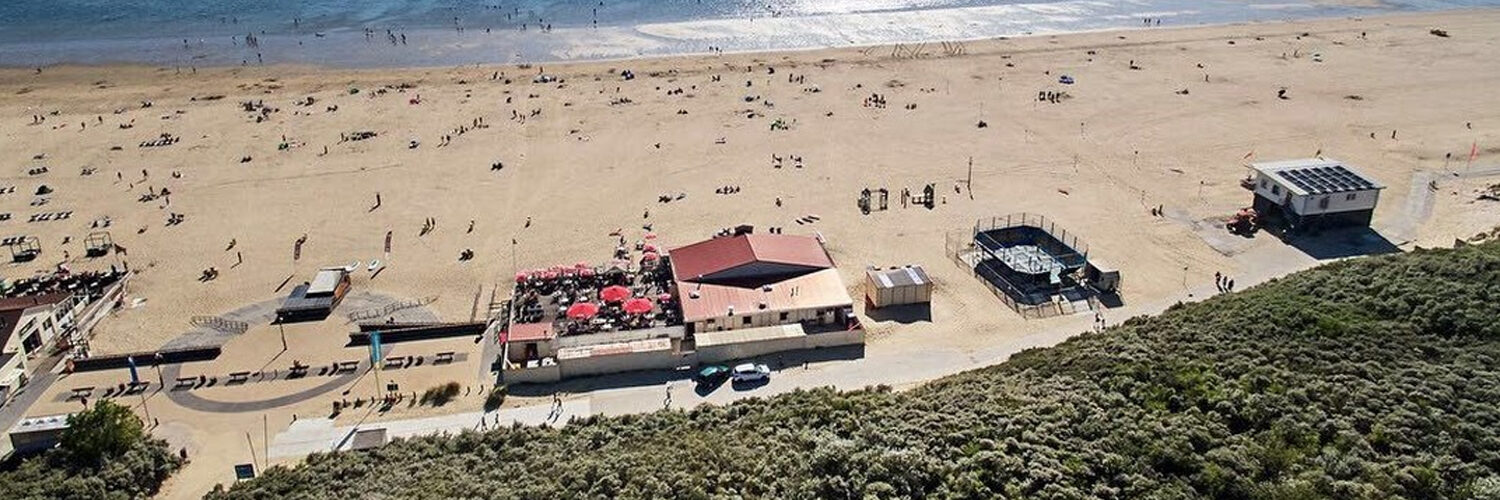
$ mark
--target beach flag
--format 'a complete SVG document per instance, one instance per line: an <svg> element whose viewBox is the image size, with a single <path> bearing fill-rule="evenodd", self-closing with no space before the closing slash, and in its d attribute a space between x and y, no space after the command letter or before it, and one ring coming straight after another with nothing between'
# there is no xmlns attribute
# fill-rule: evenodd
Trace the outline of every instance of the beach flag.
<svg viewBox="0 0 1500 500"><path fill-rule="evenodd" d="M1253 156L1254 155L1254 151L1252 150L1248 152L1242 157L1242 160L1247 160Z"/></svg>
<svg viewBox="0 0 1500 500"><path fill-rule="evenodd" d="M137 365L133 357L134 356L127 356L127 363L128 363L131 385L137 385L140 381L138 375Z"/></svg>
<svg viewBox="0 0 1500 500"><path fill-rule="evenodd" d="M1476 159L1477 155L1477 140L1473 142L1471 148L1471 152L1469 156L1468 163L1471 165L1474 160Z"/></svg>
<svg viewBox="0 0 1500 500"><path fill-rule="evenodd" d="M299 238L294 245L294 261L300 260L300 256L303 242Z"/></svg>
<svg viewBox="0 0 1500 500"><path fill-rule="evenodd" d="M379 368L381 358L383 357L380 335L380 331L374 331L370 333L370 358L373 366L377 369Z"/></svg>
<svg viewBox="0 0 1500 500"><path fill-rule="evenodd" d="M388 231L385 236L384 245L384 251L387 255L391 252L392 246L392 231Z"/></svg>

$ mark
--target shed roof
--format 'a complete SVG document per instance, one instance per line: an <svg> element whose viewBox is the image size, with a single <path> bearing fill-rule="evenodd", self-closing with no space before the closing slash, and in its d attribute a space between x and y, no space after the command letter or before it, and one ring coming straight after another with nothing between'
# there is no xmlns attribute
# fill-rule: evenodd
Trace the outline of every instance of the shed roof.
<svg viewBox="0 0 1500 500"><path fill-rule="evenodd" d="M773 340L805 336L806 334L801 324L795 323L784 325L777 325L755 328L729 330L714 332L701 332L695 334L695 346L699 348L724 345Z"/></svg>
<svg viewBox="0 0 1500 500"><path fill-rule="evenodd" d="M23 310L34 307L57 304L69 298L72 294L71 292L54 292L43 294L0 299L0 311Z"/></svg>
<svg viewBox="0 0 1500 500"><path fill-rule="evenodd" d="M716 238L669 250L674 274L679 280L696 281L701 277L711 279L714 274L757 262L763 262L804 267L814 270L832 268L833 263L820 242L815 238L807 236L772 234L749 234L737 236Z"/></svg>
<svg viewBox="0 0 1500 500"><path fill-rule="evenodd" d="M1318 158L1256 163L1251 165L1252 168L1277 182L1295 195L1315 195L1384 189L1386 187L1365 176L1353 167L1336 160Z"/></svg>
<svg viewBox="0 0 1500 500"><path fill-rule="evenodd" d="M922 266L906 266L906 267L887 270L871 270L866 273L877 288L884 289L911 286L928 286L932 283Z"/></svg>
<svg viewBox="0 0 1500 500"><path fill-rule="evenodd" d="M318 271L305 294L312 295L330 294L335 291L339 283L348 273L343 268L326 268Z"/></svg>
<svg viewBox="0 0 1500 500"><path fill-rule="evenodd" d="M10 430L10 434L56 430L69 427L67 421L72 414L65 414L38 416L25 418L20 421Z"/></svg>
<svg viewBox="0 0 1500 500"><path fill-rule="evenodd" d="M826 308L852 305L852 301L836 269L824 269L812 273L787 279L762 287L744 287L707 283L690 283L679 280L678 287L685 321L691 322L728 316L732 307L735 314L749 314L767 311L785 311Z"/></svg>
<svg viewBox="0 0 1500 500"><path fill-rule="evenodd" d="M556 337L556 333L553 329L551 323L518 323L510 326L506 336L506 342L535 342L539 341L550 340Z"/></svg>
<svg viewBox="0 0 1500 500"><path fill-rule="evenodd" d="M654 338L634 341L559 348L555 356L560 360L577 359L602 356L670 350L672 346L671 339L663 338Z"/></svg>

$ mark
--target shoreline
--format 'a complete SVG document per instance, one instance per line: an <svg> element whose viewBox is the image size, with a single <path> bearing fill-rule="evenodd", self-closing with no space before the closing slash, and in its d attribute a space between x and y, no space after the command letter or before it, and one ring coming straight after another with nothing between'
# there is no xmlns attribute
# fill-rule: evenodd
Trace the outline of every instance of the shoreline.
<svg viewBox="0 0 1500 500"><path fill-rule="evenodd" d="M218 360L181 364L182 377L210 377L364 358L367 348L348 345L349 313L372 309L349 299L328 320L277 326L257 319L232 337L197 329L195 315L237 321L285 301L288 284L309 281L319 267L380 260L379 274L357 264L350 296L424 303L420 312L443 322L473 321L507 293L516 270L612 259L621 236L675 249L739 224L822 238L851 298L862 296L867 266L922 265L936 286L926 316L907 321L854 305L868 336L862 357L787 371L757 391L679 392L674 404L714 403L803 387L901 385L977 366L1087 330L1088 315L1025 320L947 253L950 235L971 230L977 220L1019 213L1041 214L1085 242L1092 258L1122 271L1121 306L1105 308L1109 323L1210 294L1218 272L1247 285L1332 256L1261 233L1252 238L1229 235L1222 222L1255 199L1241 184L1245 163L1329 155L1385 185L1372 224L1378 238L1399 248L1446 246L1500 224L1500 203L1477 197L1500 179L1500 77L1500 8L1358 17L1031 36L969 42L964 53L899 58L888 45L546 63L559 82L531 83L539 67L470 64L388 69L284 65L208 68L106 65L0 70L0 155L13 161L0 183L0 225L5 237L29 236L41 253L31 262L10 264L8 276L23 277L64 264L73 272L103 270L125 261L134 272L125 302L97 327L88 343L91 354L145 352L188 339L226 338ZM247 460L246 429L258 449L292 423L327 414L340 392L290 401L334 379L311 377L194 389L201 399L226 403L285 402L264 411L210 412L163 397L149 400L157 434L191 453L193 462L165 485L161 498L198 498ZM451 382L491 384L489 344L453 339L393 344L388 356L464 353L456 363L385 371L381 380L415 392ZM27 416L61 414L79 407L66 397L77 387L114 387L129 376L124 369L75 373L37 390ZM383 415L347 412L331 421L334 427L480 412L483 397L469 397L440 408L402 405ZM583 394L591 413L614 414L661 408L661 384ZM919 190L933 185L934 206L860 211L862 190ZM88 257L87 242L99 230L130 253ZM366 376L342 387L353 395L378 394L383 385Z"/></svg>
<svg viewBox="0 0 1500 500"><path fill-rule="evenodd" d="M606 62L661 57L709 55L708 47L718 47L724 55L860 48L899 44L965 43L997 39L1160 28L1174 29L1477 10L1500 7L1415 7L1385 3L1375 5L1334 2L1265 5L1224 2L1173 4L1181 0L1151 0L1159 3L1120 7L1070 0L1047 4L1020 4L746 19L705 19L594 27L564 27L547 33L506 30L456 33L448 29L422 28L407 32L413 43L388 46L380 35L369 37L358 27L332 28L315 37L312 33L264 35L254 50L227 36L183 44L166 37L91 39L34 43L0 43L0 68L143 65L159 67L210 68L305 65L336 69L438 68L477 65L552 64L571 62ZM1144 15L1166 23L1144 28L1136 22ZM1177 10L1152 9L1176 6Z"/></svg>
<svg viewBox="0 0 1500 500"><path fill-rule="evenodd" d="M677 60L687 61L750 60L769 59L778 56L801 55L821 52L831 54L863 53L874 48L916 44L973 43L987 49L1004 42L1024 43L1028 40L1045 38L1076 37L1114 33L1151 33L1222 29L1236 27L1265 27L1346 21L1369 21L1418 16L1475 14L1500 11L1498 6L1447 10L1383 12L1365 16L1335 16L1273 20L1242 21L1194 25L1180 25L1145 28L1123 27L940 40L883 42L848 46L827 46L777 49L724 51L720 53L696 52L623 56L614 58L580 59L537 62L484 62L449 64L361 67L351 67L300 62L291 62L260 65L204 65L193 68L211 74L227 72L302 76L332 73L362 75L391 70L429 73L435 71L474 69L527 69L544 65L564 68L630 62L650 63ZM185 67L139 62L112 62L82 63L70 62L43 66L44 73L102 70L130 70L157 73L173 69L181 71ZM0 79L35 74L35 66L7 65L0 60ZM962 57L969 54L955 55L929 54L926 58Z"/></svg>

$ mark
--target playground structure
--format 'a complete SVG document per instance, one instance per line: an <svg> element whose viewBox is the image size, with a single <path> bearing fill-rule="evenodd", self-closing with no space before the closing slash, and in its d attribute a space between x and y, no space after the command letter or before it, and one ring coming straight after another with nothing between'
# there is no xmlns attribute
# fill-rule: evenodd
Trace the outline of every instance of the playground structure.
<svg viewBox="0 0 1500 500"><path fill-rule="evenodd" d="M90 233L85 240L86 256L93 258L101 257L108 254L114 247L111 234L107 231L96 231Z"/></svg>
<svg viewBox="0 0 1500 500"><path fill-rule="evenodd" d="M13 261L18 263L32 261L41 253L41 249L39 239L34 236L27 236L22 238L10 245Z"/></svg>
<svg viewBox="0 0 1500 500"><path fill-rule="evenodd" d="M1028 319L1070 314L1099 308L1098 295L1115 293L1119 280L1118 272L1110 269L1098 269L1090 266L1088 245L1044 217L1036 214L1021 213L978 220L971 230L949 233L946 243L947 253L958 265L970 271L1010 308Z"/></svg>
<svg viewBox="0 0 1500 500"><path fill-rule="evenodd" d="M902 193L903 208L910 206L923 206L929 209L934 209L936 202L936 192L934 184L929 183L922 189L920 194L914 194L908 188L903 188Z"/></svg>
<svg viewBox="0 0 1500 500"><path fill-rule="evenodd" d="M888 204L889 190L883 187L873 191L867 188L862 190L858 203L862 214L868 215L873 211L884 211L888 209Z"/></svg>

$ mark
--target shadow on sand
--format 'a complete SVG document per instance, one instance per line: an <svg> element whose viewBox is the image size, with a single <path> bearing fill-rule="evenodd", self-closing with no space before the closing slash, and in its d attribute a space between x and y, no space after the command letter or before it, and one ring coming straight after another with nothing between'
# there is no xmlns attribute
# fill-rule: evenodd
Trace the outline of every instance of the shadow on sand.
<svg viewBox="0 0 1500 500"><path fill-rule="evenodd" d="M1283 236L1283 240L1289 245L1318 260L1336 259L1359 256L1397 253L1401 250L1386 238L1371 228L1365 227L1351 227L1332 230L1325 230L1314 233Z"/></svg>
<svg viewBox="0 0 1500 500"><path fill-rule="evenodd" d="M882 323L893 321L900 324L910 324L920 322L932 322L930 303L911 304L896 306L890 306L878 309L871 307L868 301L866 301L866 314L872 322Z"/></svg>

